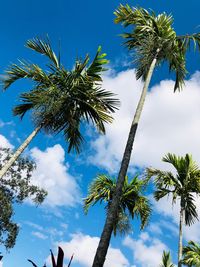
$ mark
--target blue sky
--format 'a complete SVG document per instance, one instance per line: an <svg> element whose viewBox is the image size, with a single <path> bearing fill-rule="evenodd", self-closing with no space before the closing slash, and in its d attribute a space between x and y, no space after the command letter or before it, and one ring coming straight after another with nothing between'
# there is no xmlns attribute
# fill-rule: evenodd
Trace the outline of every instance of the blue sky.
<svg viewBox="0 0 200 267"><path fill-rule="evenodd" d="M100 136L91 128L85 128L86 142L80 155L67 154L67 147L61 135L57 136L50 136L40 133L33 141L26 152L36 161L38 167L33 178L39 184L49 190L49 195L44 204L37 208L28 202L23 205L16 206L15 219L20 225L20 231L15 248L6 254L2 246L0 251L4 252L4 258L3 267L28 267L27 258L31 258L41 267L48 257L50 247L56 252L56 246L61 243L66 255L66 262L72 253L75 253L73 267L89 266L102 229L105 217L103 205L93 207L86 217L83 213L81 201L86 194L89 183L98 173L108 173L114 176L118 170L129 126L139 95L142 85L142 81L136 81L130 56L122 45L122 40L118 35L124 31L122 27L113 23L114 17L113 13L120 3L119 1L104 0L100 1L88 0L84 1L60 0L38 1L2 1L0 18L1 30L0 40L1 48L1 55L0 74L11 63L23 58L44 65L46 60L24 47L26 40L37 36L42 37L48 34L56 52L61 41L61 60L66 67L71 68L77 56L84 57L87 52L93 57L98 46L102 45L103 49L108 55L110 71L104 77L104 88L111 90L118 94L122 104L120 111L115 116L115 122L107 128L107 136ZM165 66L155 72L134 147L134 155L131 161L130 170L131 175L147 166L168 168L159 161L165 153L170 152L179 154L192 153L196 161L200 163L199 147L200 101L200 57L191 50L187 57L188 62L187 67L189 72L184 91L175 95L172 93L173 81ZM152 198L153 213L149 225L143 232L139 232L139 225L137 221L133 221L133 233L126 237L112 238L111 249L108 256L107 266L116 267L151 267L156 265L163 249L171 249L174 261L176 261L178 205L172 209L170 199L155 203ZM30 89L30 84L26 82L18 82L6 92L0 94L0 146L11 144L16 148L33 129L30 115L26 116L22 122L12 116L12 106L18 103L18 96L22 92ZM174 27L178 34L197 32L200 24L199 17L200 2L196 0L186 1L157 1L153 0L145 1L121 1L121 3L153 9L156 13L165 11L172 14L175 20ZM200 241L199 222L189 230L184 231L185 241L191 238ZM149 189L148 193L150 198L152 193ZM200 200L197 204L200 210Z"/></svg>

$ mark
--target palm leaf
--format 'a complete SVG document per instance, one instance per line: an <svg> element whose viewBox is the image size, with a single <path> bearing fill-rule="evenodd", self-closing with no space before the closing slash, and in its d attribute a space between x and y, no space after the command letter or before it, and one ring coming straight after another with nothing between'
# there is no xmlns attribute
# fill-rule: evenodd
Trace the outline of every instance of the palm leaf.
<svg viewBox="0 0 200 267"><path fill-rule="evenodd" d="M48 36L46 41L42 40L37 37L33 39L27 41L26 46L31 49L39 53L48 57L53 63L56 67L59 67L59 62L54 52L51 47L50 42L48 38Z"/></svg>

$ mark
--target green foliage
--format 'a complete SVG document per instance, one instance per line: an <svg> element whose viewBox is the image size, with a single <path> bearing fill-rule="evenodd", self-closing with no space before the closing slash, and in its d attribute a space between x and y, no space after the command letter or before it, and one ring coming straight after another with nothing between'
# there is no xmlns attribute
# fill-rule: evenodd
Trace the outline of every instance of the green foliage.
<svg viewBox="0 0 200 267"><path fill-rule="evenodd" d="M52 267L64 267L64 253L61 247L58 247L58 251L57 262L56 261L52 251L50 249L51 255L51 257ZM70 267L71 263L73 259L73 255L72 255L70 260L67 266L68 267ZM33 264L32 265L35 267L38 267L32 260L28 259L29 262ZM43 267L46 267L46 265L45 263Z"/></svg>
<svg viewBox="0 0 200 267"><path fill-rule="evenodd" d="M169 70L176 73L176 80L174 90L175 92L178 88L180 90L184 82L184 79L187 73L185 60L186 52L192 41L196 49L196 44L200 49L200 33L197 33L190 35L177 36L172 26L173 24L173 17L164 12L156 16L156 14L152 11L150 12L142 8L132 8L128 5L122 5L122 3L114 13L116 17L114 22L121 23L124 27L133 26L131 33L122 33L122 37L127 40L125 44L130 51L135 51L137 67L136 72L137 78L143 77L144 81L154 56L157 58L157 65L161 64L166 60L169 64Z"/></svg>
<svg viewBox="0 0 200 267"><path fill-rule="evenodd" d="M115 236L117 232L123 234L124 234L130 231L131 228L129 220L130 218L134 219L135 216L141 219L141 229L143 229L147 223L150 215L151 211L150 205L148 199L144 196L142 194L147 184L147 180L139 180L138 177L134 177L129 183L127 176L122 190L122 195L120 201L118 212L118 217L115 222L113 229ZM106 175L98 175L96 179L93 180L89 188L88 196L84 199L84 209L86 213L87 213L90 206L95 204L98 202L102 203L102 201L106 202L106 209L108 209L113 197L113 195L116 189L116 180Z"/></svg>
<svg viewBox="0 0 200 267"><path fill-rule="evenodd" d="M19 230L19 226L11 220L14 214L13 203L22 203L27 197L31 197L34 202L38 205L38 204L42 203L47 193L43 189L39 189L37 186L31 185L30 181L32 173L36 165L33 162L26 158L21 157L16 161L5 175L0 180L0 244L2 244L8 249L12 248L15 244L16 238ZM11 149L1 148L0 151L0 170L2 167L12 155Z"/></svg>
<svg viewBox="0 0 200 267"><path fill-rule="evenodd" d="M163 251L162 259L162 263L158 266L161 267L175 267L175 266L171 261L171 259L170 252Z"/></svg>
<svg viewBox="0 0 200 267"><path fill-rule="evenodd" d="M119 105L119 101L114 98L114 94L101 88L102 81L101 76L102 72L105 71L104 65L108 62L106 58L106 54L101 53L101 47L98 48L96 55L91 62L87 54L84 60L76 59L73 70L68 70L61 64L59 59L54 52L51 47L49 40L44 41L37 38L27 41L27 47L47 57L50 62L46 65L48 69L44 70L38 65L22 61L18 64L13 64L7 69L6 74L2 81L5 89L9 88L14 82L20 79L27 78L33 82L33 87L31 91L21 94L20 97L22 104L17 105L14 109L14 114L23 118L27 111L32 110L32 114L33 120L36 126L41 126L46 132L55 133L63 132L68 145L68 151L74 149L78 152L83 141L83 137L80 131L81 122L93 123L101 133L105 133L105 123L111 123L113 119L112 114Z"/></svg>
<svg viewBox="0 0 200 267"><path fill-rule="evenodd" d="M185 246L183 249L183 258L182 263L187 266L192 267L192 266L196 267L200 267L200 245L192 241L189 241L188 244L188 246Z"/></svg>
<svg viewBox="0 0 200 267"><path fill-rule="evenodd" d="M200 170L196 163L193 160L191 155L186 154L185 157L179 157L173 154L168 153L163 159L163 161L170 164L174 167L176 171L175 175L171 172L167 171L163 171L156 169L148 168L146 174L148 178L155 177L156 190L154 196L157 201L163 197L172 194L173 204L177 199L181 199L181 206L184 210L185 224L190 225L194 223L197 218L198 220L198 215L196 210L195 199L194 200L195 195L200 196Z"/></svg>

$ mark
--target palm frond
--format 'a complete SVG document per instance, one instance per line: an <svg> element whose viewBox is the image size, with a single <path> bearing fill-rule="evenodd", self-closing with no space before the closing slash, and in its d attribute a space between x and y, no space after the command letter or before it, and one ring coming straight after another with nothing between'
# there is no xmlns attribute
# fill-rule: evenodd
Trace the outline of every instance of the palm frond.
<svg viewBox="0 0 200 267"><path fill-rule="evenodd" d="M25 61L19 61L19 65L15 64L13 64L6 70L5 75L2 79L3 86L4 90L8 89L14 82L20 79L26 78L31 80L37 83L42 83L47 86L48 86L52 83L51 82L48 75L36 64L30 64Z"/></svg>
<svg viewBox="0 0 200 267"><path fill-rule="evenodd" d="M39 39L41 38L36 37L36 38L28 40L26 44L27 47L39 53L48 57L53 63L56 67L59 67L59 61L56 55L52 49L51 46L50 42L47 36L46 40L47 39L46 41Z"/></svg>
<svg viewBox="0 0 200 267"><path fill-rule="evenodd" d="M88 77L93 78L91 79L95 82L98 81L102 81L102 80L101 76L102 72L107 70L108 69L104 68L104 65L109 63L109 61L104 57L106 57L106 53L101 53L102 48L99 46L95 57L92 62L89 66L87 70L87 73Z"/></svg>
<svg viewBox="0 0 200 267"><path fill-rule="evenodd" d="M198 217L197 208L195 204L194 205L195 201L194 197L191 193L187 193L186 196L183 197L184 200L183 201L185 217L185 224L189 226L195 222L195 220L198 220Z"/></svg>
<svg viewBox="0 0 200 267"><path fill-rule="evenodd" d="M171 259L170 252L163 251L162 259L162 263L158 266L161 267L175 267L175 266L171 261Z"/></svg>
<svg viewBox="0 0 200 267"><path fill-rule="evenodd" d="M195 266L197 267L200 266L200 248L199 244L196 243L192 241L189 241L187 246L183 247L183 258L182 263L185 265L190 267Z"/></svg>
<svg viewBox="0 0 200 267"><path fill-rule="evenodd" d="M100 174L100 175L96 176L98 177L92 181L89 187L88 194L88 195L84 200L84 211L87 213L90 206L96 204L99 200L100 202L104 201L108 203L112 198L116 185L116 182L110 177L109 176Z"/></svg>

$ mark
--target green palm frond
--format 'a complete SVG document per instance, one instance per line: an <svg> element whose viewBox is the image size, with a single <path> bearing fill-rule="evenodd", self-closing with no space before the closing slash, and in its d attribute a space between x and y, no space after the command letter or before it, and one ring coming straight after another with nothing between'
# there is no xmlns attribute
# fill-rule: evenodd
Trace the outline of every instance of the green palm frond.
<svg viewBox="0 0 200 267"><path fill-rule="evenodd" d="M108 70L102 66L109 63L109 61L104 57L106 57L106 53L102 53L101 55L101 50L102 50L101 46L99 46L95 57L93 61L89 66L87 70L87 75L94 81L102 81L101 74L102 72Z"/></svg>
<svg viewBox="0 0 200 267"><path fill-rule="evenodd" d="M113 227L115 235L117 232L122 234L125 233L130 232L130 226L129 217L134 218L135 216L141 220L141 230L145 227L148 222L151 212L151 208L150 204L148 200L142 193L145 188L147 184L147 180L139 180L138 177L134 177L129 183L128 178L126 176L123 188L118 212L118 216ZM106 175L98 175L96 179L93 180L90 186L88 192L88 196L84 200L84 209L86 213L87 213L90 206L103 201L106 203L106 210L111 202L116 188L116 180Z"/></svg>
<svg viewBox="0 0 200 267"><path fill-rule="evenodd" d="M26 61L20 61L19 65L13 64L7 69L5 77L2 81L6 90L9 87L16 81L20 79L26 78L33 81L33 87L31 91L21 94L20 99L21 103L13 108L14 114L22 118L28 111L32 110L32 117L36 126L41 126L46 131L50 133L56 133L63 132L65 139L68 143L68 151L74 150L80 152L81 145L84 140L80 130L83 123L94 124L100 133L105 133L105 124L113 122L112 115L119 106L119 101L113 93L102 88L101 79L101 73L105 70L104 66L109 61L105 58L106 54L101 52L101 47L99 47L93 60L90 61L89 54L83 59L77 59L72 70L66 70L63 65L58 65L58 60L50 45L49 41L44 41L36 38L27 42L28 47L43 55L46 55L51 61L47 66L47 70L43 70L39 65L27 63Z"/></svg>
<svg viewBox="0 0 200 267"><path fill-rule="evenodd" d="M6 71L5 76L6 77L2 78L3 86L4 90L8 89L14 82L20 79L26 78L31 80L37 83L41 83L45 85L45 86L49 86L51 85L51 81L48 74L47 74L36 64L31 64L25 61L19 61L19 65L15 64L12 64Z"/></svg>
<svg viewBox="0 0 200 267"><path fill-rule="evenodd" d="M113 194L113 190L115 190L116 184L116 183L113 179L106 175L101 175L103 174L99 175L98 174L97 178L92 181L89 187L88 194L87 198L84 199L84 211L87 213L90 206L96 204L99 200L100 202L104 201L108 203L109 203L112 198Z"/></svg>
<svg viewBox="0 0 200 267"><path fill-rule="evenodd" d="M199 244L196 243L192 241L189 241L187 246L183 247L183 258L182 263L187 266L192 267L192 266L196 267L200 267L200 248Z"/></svg>
<svg viewBox="0 0 200 267"><path fill-rule="evenodd" d="M26 46L31 49L39 53L48 57L53 63L56 67L59 67L59 62L57 57L53 50L52 50L50 42L48 38L49 37L45 38L48 39L45 41L38 38L35 38L27 41Z"/></svg>
<svg viewBox="0 0 200 267"><path fill-rule="evenodd" d="M113 227L113 231L115 237L118 234L122 236L128 234L132 232L132 229L129 217L126 213L122 212L119 212L118 216L118 220L116 220L114 225Z"/></svg>
<svg viewBox="0 0 200 267"><path fill-rule="evenodd" d="M195 199L193 195L190 193L188 193L182 197L183 199L184 208L185 218L185 224L189 226L193 224L196 221L194 220L198 220L198 216L196 204L195 206L194 202L195 204Z"/></svg>
<svg viewBox="0 0 200 267"><path fill-rule="evenodd" d="M175 266L171 261L171 259L170 252L163 251L162 259L162 263L158 266L161 267L175 267Z"/></svg>

